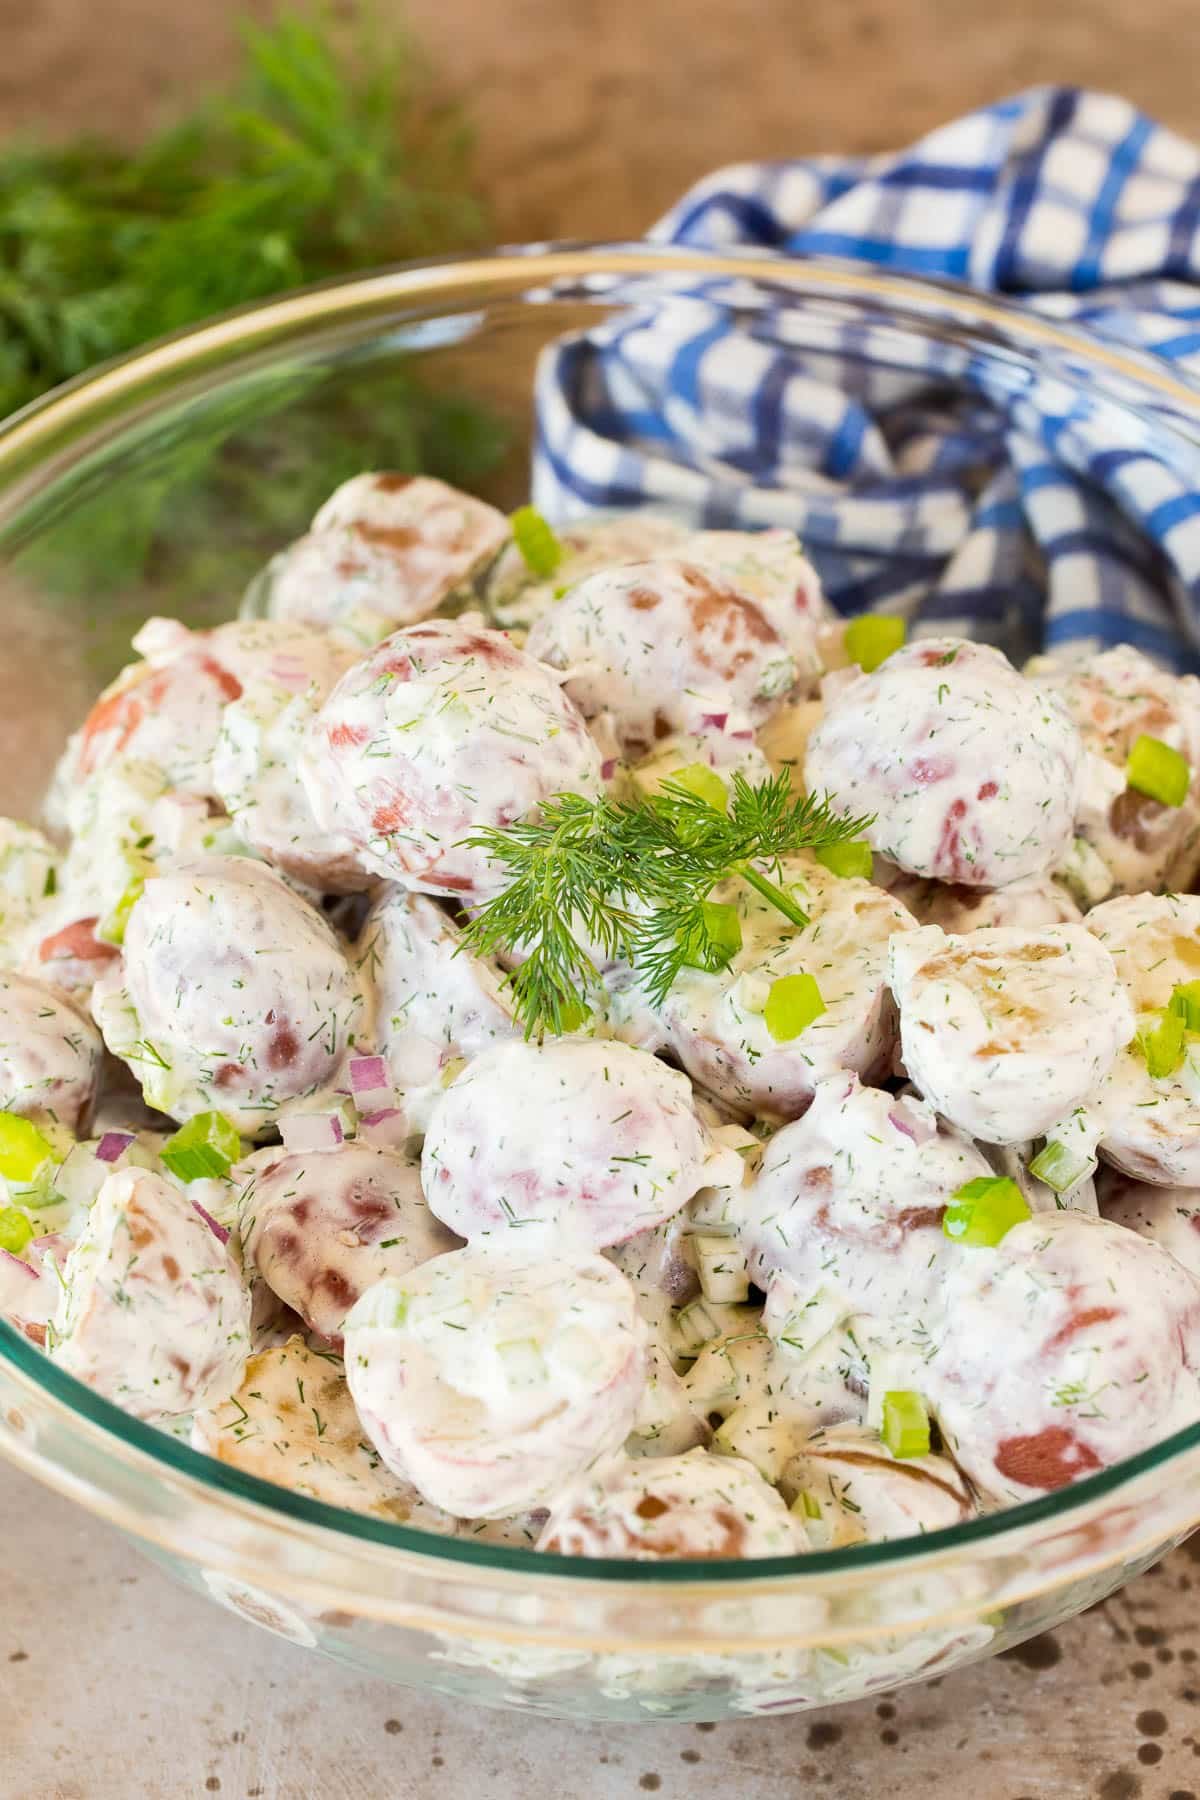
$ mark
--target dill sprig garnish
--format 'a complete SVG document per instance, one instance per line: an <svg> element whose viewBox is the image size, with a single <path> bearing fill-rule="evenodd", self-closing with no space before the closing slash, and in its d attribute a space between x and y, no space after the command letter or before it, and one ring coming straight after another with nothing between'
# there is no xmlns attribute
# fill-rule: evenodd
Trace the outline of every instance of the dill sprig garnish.
<svg viewBox="0 0 1200 1800"><path fill-rule="evenodd" d="M523 958L506 978L528 1038L572 1029L587 1015L586 992L599 976L595 958L631 963L651 1001L661 1003L684 966L718 969L731 959L720 915L731 910L709 901L714 887L732 877L743 879L799 930L810 922L797 898L782 882L781 858L860 837L872 821L836 813L827 797L794 794L787 769L757 785L735 772L724 809L672 778L654 794L624 798L560 794L543 807L539 819L476 832L465 842L482 850L507 873L506 886L465 926L465 946L484 956L514 954Z"/></svg>

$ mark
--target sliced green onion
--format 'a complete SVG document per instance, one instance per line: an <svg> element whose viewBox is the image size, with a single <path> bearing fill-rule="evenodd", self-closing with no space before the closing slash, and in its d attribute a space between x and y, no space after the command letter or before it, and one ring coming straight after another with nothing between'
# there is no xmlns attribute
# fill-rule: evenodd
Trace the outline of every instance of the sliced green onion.
<svg viewBox="0 0 1200 1800"><path fill-rule="evenodd" d="M904 1459L927 1455L930 1450L930 1425L927 1410L920 1394L912 1390L891 1390L883 1397L881 1438L896 1459Z"/></svg>
<svg viewBox="0 0 1200 1800"><path fill-rule="evenodd" d="M955 1192L943 1218L944 1234L955 1241L973 1247L993 1247L999 1244L1010 1229L1032 1217L1031 1209L1014 1180L1006 1177L978 1177L966 1183Z"/></svg>
<svg viewBox="0 0 1200 1800"><path fill-rule="evenodd" d="M1126 771L1127 785L1166 806L1179 808L1186 800L1190 783L1190 766L1180 752L1158 739L1142 734L1135 742L1127 758Z"/></svg>
<svg viewBox="0 0 1200 1800"><path fill-rule="evenodd" d="M0 1112L0 1177L20 1185L31 1181L38 1171L54 1154L52 1144L28 1119L11 1112Z"/></svg>
<svg viewBox="0 0 1200 1800"><path fill-rule="evenodd" d="M890 615L864 614L850 621L845 630L844 639L847 656L867 673L872 672L905 643L907 623L901 618Z"/></svg>
<svg viewBox="0 0 1200 1800"><path fill-rule="evenodd" d="M1169 1008L1163 1012L1157 1025L1151 1029L1141 1032L1138 1039L1145 1057L1148 1071L1152 1078L1165 1078L1174 1074L1183 1061L1185 1044L1185 1019L1177 1012Z"/></svg>
<svg viewBox="0 0 1200 1800"><path fill-rule="evenodd" d="M870 879L873 869L873 854L868 841L860 839L822 847L815 850L816 860L832 873L842 878L859 877Z"/></svg>
<svg viewBox="0 0 1200 1800"><path fill-rule="evenodd" d="M734 1237L712 1234L695 1234L692 1241L702 1293L712 1303L741 1304L749 1297L749 1279L747 1254Z"/></svg>
<svg viewBox="0 0 1200 1800"><path fill-rule="evenodd" d="M808 1490L804 1490L799 1497L800 1506L804 1517L815 1520L820 1519L822 1515L822 1510L817 1497Z"/></svg>
<svg viewBox="0 0 1200 1800"><path fill-rule="evenodd" d="M133 908L144 890L145 876L138 875L131 879L113 908L102 919L96 929L96 936L100 941L117 946L123 945L127 923Z"/></svg>
<svg viewBox="0 0 1200 1800"><path fill-rule="evenodd" d="M582 1001L573 997L569 997L560 1003L559 1012L559 1025L562 1033L568 1033L580 1029L591 1016L591 1009Z"/></svg>
<svg viewBox="0 0 1200 1800"><path fill-rule="evenodd" d="M553 575L561 563L564 553L561 542L544 516L534 507L527 505L515 510L510 521L515 545L532 574L545 580Z"/></svg>
<svg viewBox="0 0 1200 1800"><path fill-rule="evenodd" d="M34 1236L33 1226L25 1213L14 1207L0 1208L0 1249L14 1255L19 1255Z"/></svg>
<svg viewBox="0 0 1200 1800"><path fill-rule="evenodd" d="M742 933L736 905L704 901L701 908L703 924L701 929L688 934L685 940L685 961L688 966L715 972L725 967L742 947Z"/></svg>
<svg viewBox="0 0 1200 1800"><path fill-rule="evenodd" d="M772 983L763 1012L765 1023L773 1038L778 1042L792 1041L827 1010L815 977L807 973L779 977Z"/></svg>
<svg viewBox="0 0 1200 1800"><path fill-rule="evenodd" d="M51 866L48 870L44 880L43 897L47 898L57 894L57 876L55 868Z"/></svg>
<svg viewBox="0 0 1200 1800"><path fill-rule="evenodd" d="M728 792L724 783L714 770L704 764L693 762L666 778L666 785L677 787L703 800L716 811L726 813L728 806Z"/></svg>
<svg viewBox="0 0 1200 1800"><path fill-rule="evenodd" d="M169 1171L185 1182L199 1179L224 1177L232 1164L241 1157L241 1141L237 1129L225 1115L217 1112L205 1112L195 1116L167 1140L160 1153L162 1161Z"/></svg>
<svg viewBox="0 0 1200 1800"><path fill-rule="evenodd" d="M1090 1174L1096 1165L1094 1157L1081 1155L1060 1141L1049 1140L1029 1165L1029 1173L1059 1194L1068 1191Z"/></svg>
<svg viewBox="0 0 1200 1800"><path fill-rule="evenodd" d="M1193 981L1188 983L1175 985L1169 1005L1169 1011L1183 1019L1187 1031L1200 1032L1200 981Z"/></svg>

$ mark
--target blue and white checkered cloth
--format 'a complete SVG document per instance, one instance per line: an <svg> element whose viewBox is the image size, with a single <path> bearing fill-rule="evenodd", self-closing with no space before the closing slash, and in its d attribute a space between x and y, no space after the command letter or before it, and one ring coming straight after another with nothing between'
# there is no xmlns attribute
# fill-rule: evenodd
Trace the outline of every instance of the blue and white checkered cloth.
<svg viewBox="0 0 1200 1800"><path fill-rule="evenodd" d="M784 289L750 307L712 282L647 301L635 281L628 307L545 353L539 373L534 501L554 519L610 508L667 507L709 527L791 526L801 537L839 611L901 610L920 628L985 636L1019 659L1038 647L1090 648L1130 640L1174 667L1200 669L1200 434L1168 399L1130 412L1113 403L1121 381L1099 392L1073 383L1070 358L1037 369L933 336L900 344L886 326L788 299ZM700 183L649 235L659 243L839 258L918 278L947 278L1005 296L1100 338L1162 358L1200 393L1200 151L1114 96L1044 87L951 122L900 154L733 166Z"/></svg>

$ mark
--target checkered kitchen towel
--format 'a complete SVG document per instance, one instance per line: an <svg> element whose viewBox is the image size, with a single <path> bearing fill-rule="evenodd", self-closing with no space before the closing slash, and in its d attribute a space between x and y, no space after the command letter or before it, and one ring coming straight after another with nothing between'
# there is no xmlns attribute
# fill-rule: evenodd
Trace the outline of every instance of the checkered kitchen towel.
<svg viewBox="0 0 1200 1800"><path fill-rule="evenodd" d="M1200 447L1181 443L1169 398L1135 416L1070 383L1070 362L1032 374L1019 363L934 339L900 348L882 325L776 299L747 308L712 283L649 302L635 281L628 308L546 353L539 374L534 499L554 519L602 508L667 505L708 526L787 525L798 532L840 611L902 610L926 631L970 632L1000 644L1018 659L1039 646L1081 648L1129 640L1176 667L1200 669ZM649 235L663 243L851 259L910 276L961 281L1164 359L1200 392L1200 152L1114 96L1044 87L961 118L898 154L863 159L826 157L725 169L694 188Z"/></svg>

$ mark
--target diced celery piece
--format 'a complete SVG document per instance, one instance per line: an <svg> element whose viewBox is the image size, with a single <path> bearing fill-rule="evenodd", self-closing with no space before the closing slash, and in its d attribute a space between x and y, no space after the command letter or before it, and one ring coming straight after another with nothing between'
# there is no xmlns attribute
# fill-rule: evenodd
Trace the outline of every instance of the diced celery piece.
<svg viewBox="0 0 1200 1800"><path fill-rule="evenodd" d="M1166 806L1179 808L1187 798L1191 772L1186 758L1177 750L1160 740L1144 734L1138 737L1128 755L1126 766L1127 785Z"/></svg>
<svg viewBox="0 0 1200 1800"><path fill-rule="evenodd" d="M14 1207L2 1207L0 1211L0 1249L18 1257L34 1236L33 1226L25 1213Z"/></svg>
<svg viewBox="0 0 1200 1800"><path fill-rule="evenodd" d="M930 1426L925 1404L920 1394L912 1390L893 1390L885 1393L883 1401L881 1438L896 1459L904 1459L927 1455L930 1449Z"/></svg>
<svg viewBox="0 0 1200 1800"><path fill-rule="evenodd" d="M99 940L117 946L123 945L126 929L131 912L142 894L145 884L145 875L136 875L128 883L115 905L102 919L96 929L96 935Z"/></svg>
<svg viewBox="0 0 1200 1800"><path fill-rule="evenodd" d="M1010 1229L1032 1217L1031 1209L1014 1181L1006 1177L977 1177L956 1190L943 1218L944 1234L955 1241L973 1247L996 1247Z"/></svg>
<svg viewBox="0 0 1200 1800"><path fill-rule="evenodd" d="M0 1112L0 1177L17 1184L29 1183L41 1168L54 1154L51 1143L31 1121L13 1112Z"/></svg>
<svg viewBox="0 0 1200 1800"><path fill-rule="evenodd" d="M792 1041L827 1010L816 979L809 972L779 977L772 984L764 1009L765 1024L776 1042Z"/></svg>
<svg viewBox="0 0 1200 1800"><path fill-rule="evenodd" d="M691 934L684 940L685 960L688 966L715 972L726 966L742 947L742 932L736 906L728 903L704 901L702 905L703 930Z"/></svg>
<svg viewBox="0 0 1200 1800"><path fill-rule="evenodd" d="M728 792L724 783L713 769L702 763L692 763L667 777L664 785L678 787L704 801L717 812L726 813L728 805Z"/></svg>
<svg viewBox="0 0 1200 1800"><path fill-rule="evenodd" d="M561 542L544 516L533 506L527 505L515 510L510 521L515 545L531 573L540 579L547 579L555 573L562 560L564 552Z"/></svg>
<svg viewBox="0 0 1200 1800"><path fill-rule="evenodd" d="M1169 1007L1170 1012L1182 1018L1187 1031L1200 1032L1200 981L1192 981L1187 983L1176 985L1173 991Z"/></svg>
<svg viewBox="0 0 1200 1800"><path fill-rule="evenodd" d="M873 854L870 844L864 839L856 839L817 848L814 853L817 861L834 874L842 878L859 877L870 879L873 871Z"/></svg>
<svg viewBox="0 0 1200 1800"><path fill-rule="evenodd" d="M195 1116L167 1140L160 1153L161 1160L170 1172L185 1182L200 1179L224 1177L233 1163L241 1157L241 1141L237 1129L225 1115L217 1112L205 1112Z"/></svg>
<svg viewBox="0 0 1200 1800"><path fill-rule="evenodd" d="M907 624L901 617L877 614L864 614L850 621L845 630L844 639L846 652L851 662L857 663L866 674L872 672L905 643Z"/></svg>
<svg viewBox="0 0 1200 1800"><path fill-rule="evenodd" d="M1183 1062L1186 1030L1184 1018L1177 1012L1166 1009L1155 1026L1139 1033L1139 1039L1150 1076L1156 1079L1171 1077Z"/></svg>
<svg viewBox="0 0 1200 1800"><path fill-rule="evenodd" d="M1029 1165L1029 1173L1059 1194L1069 1191L1090 1175L1096 1166L1096 1158L1082 1155L1058 1140L1049 1140Z"/></svg>

